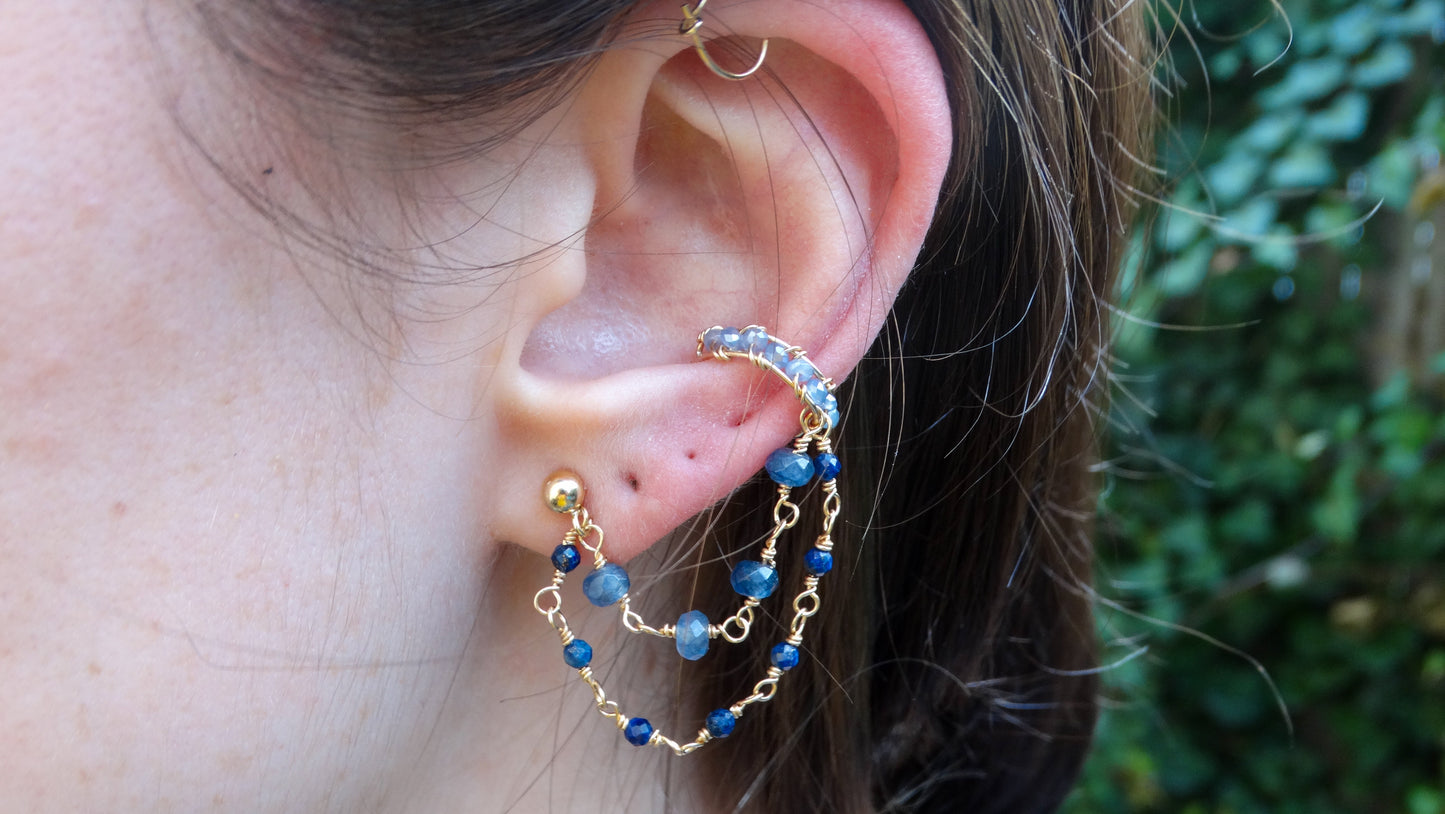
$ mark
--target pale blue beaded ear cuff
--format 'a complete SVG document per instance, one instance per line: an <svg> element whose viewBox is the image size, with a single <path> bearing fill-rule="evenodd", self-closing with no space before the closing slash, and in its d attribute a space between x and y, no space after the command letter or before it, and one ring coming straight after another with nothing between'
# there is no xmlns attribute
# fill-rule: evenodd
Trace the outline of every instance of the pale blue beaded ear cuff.
<svg viewBox="0 0 1445 814"><path fill-rule="evenodd" d="M557 472L545 483L544 498L551 510L571 515L572 526L552 555L553 579L534 596L534 607L561 636L563 661L591 688L598 712L615 723L630 744L666 747L679 756L691 753L716 738L727 738L749 706L771 700L782 675L799 664L806 622L820 610L819 582L833 565L831 532L842 508L836 481L841 465L832 448L830 434L840 421L832 380L824 378L802 350L778 339L757 325L739 329L716 326L698 335L697 354L719 360L743 358L785 380L803 404L798 434L789 445L769 454L764 468L777 486L773 528L756 560L740 560L731 572L731 585L742 599L739 610L717 625L701 610L685 611L673 626L651 627L631 608L629 576L624 568L607 560L603 552L604 535L584 507L584 489L576 473ZM770 650L770 665L746 697L706 715L694 739L683 744L664 735L645 718L625 715L616 701L609 700L590 666L594 654L589 643L575 636L562 613L561 589L568 575L582 563L582 549L592 554L592 570L583 580L583 594L597 607L619 606L623 628L633 633L673 639L679 656L694 661L706 656L714 639L733 644L746 640L754 623L755 609L778 588L777 547L782 534L796 524L801 514L790 494L816 477L820 483L822 529L802 558L807 576L792 603L793 614L787 636Z"/></svg>

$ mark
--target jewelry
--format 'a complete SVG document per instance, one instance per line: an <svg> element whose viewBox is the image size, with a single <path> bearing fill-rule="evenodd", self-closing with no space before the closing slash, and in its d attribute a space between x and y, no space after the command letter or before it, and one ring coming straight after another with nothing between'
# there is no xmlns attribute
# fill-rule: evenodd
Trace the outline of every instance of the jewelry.
<svg viewBox="0 0 1445 814"><path fill-rule="evenodd" d="M551 582L536 593L533 606L561 636L564 662L591 688L597 710L616 724L630 744L666 747L679 756L690 754L714 739L728 737L748 706L772 700L781 676L800 662L805 623L820 610L819 582L833 565L831 532L842 508L836 482L841 467L829 437L840 417L832 380L823 377L801 349L779 340L755 324L744 329L715 326L698 335L697 355L723 361L742 357L786 380L802 403L800 431L791 444L768 455L764 468L777 486L773 528L756 560L742 560L732 570L730 583L743 600L737 612L719 624L712 624L701 610L688 610L672 625L651 627L631 607L630 580L624 568L608 561L603 551L604 534L584 505L585 492L580 477L566 469L553 474L544 487L544 499L551 510L571 515L572 525L550 557L555 570ZM619 606L622 625L630 632L674 640L679 655L688 660L702 659L714 638L735 644L748 639L756 609L778 586L777 545L782 534L797 523L801 510L790 498L792 490L810 482L816 475L820 482L822 530L804 556L805 576L802 589L792 601L793 615L787 637L771 649L769 667L748 696L708 714L694 739L682 744L660 733L646 718L626 716L616 701L609 700L591 668L592 647L574 634L562 612L561 588L568 574L581 565L583 549L592 555L593 567L583 582L583 594L597 607Z"/></svg>
<svg viewBox="0 0 1445 814"><path fill-rule="evenodd" d="M679 33L692 39L695 48L700 58L709 69L722 78L736 81L748 78L761 68L766 58L769 40L763 40L755 64L741 73L731 72L721 67L710 55L700 33L702 23L701 12L709 0L697 0L694 6L682 5L683 21L679 28Z"/></svg>

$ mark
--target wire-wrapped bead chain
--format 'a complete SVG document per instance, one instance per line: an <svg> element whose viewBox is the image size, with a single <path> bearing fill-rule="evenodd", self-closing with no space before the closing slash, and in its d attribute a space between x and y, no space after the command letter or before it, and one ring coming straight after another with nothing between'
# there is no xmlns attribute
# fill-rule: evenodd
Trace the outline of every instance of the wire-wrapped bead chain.
<svg viewBox="0 0 1445 814"><path fill-rule="evenodd" d="M799 663L805 625L820 609L819 582L833 566L831 533L842 508L836 482L841 463L832 450L830 434L840 420L833 382L822 375L801 349L779 340L754 324L743 329L715 326L698 335L697 354L721 360L744 358L785 380L803 404L800 420L801 429L791 444L770 453L764 466L777 487L772 529L756 560L743 560L732 569L731 584L743 600L735 614L715 625L699 610L689 610L674 625L650 626L631 608L630 581L625 569L608 561L603 552L604 532L592 521L584 503L584 489L577 475L568 471L556 472L545 485L544 496L549 508L572 517L572 526L551 556L555 572L550 583L535 594L534 605L561 637L564 662L590 687L599 713L613 721L631 744L666 747L679 756L689 754L714 739L727 737L750 705L772 700L781 676ZM583 594L597 607L619 606L623 627L633 633L673 639L679 655L691 661L704 657L713 638L736 644L746 640L753 626L755 609L778 588L776 560L779 540L800 518L799 506L790 500L792 489L806 485L816 476L822 486L821 531L804 557L805 576L802 589L794 598L788 635L771 649L769 667L748 695L727 707L712 710L691 742L680 743L656 730L646 718L626 716L616 702L608 698L591 667L592 646L575 636L562 612L561 589L568 575L582 563L582 549L592 554L593 567L583 582Z"/></svg>

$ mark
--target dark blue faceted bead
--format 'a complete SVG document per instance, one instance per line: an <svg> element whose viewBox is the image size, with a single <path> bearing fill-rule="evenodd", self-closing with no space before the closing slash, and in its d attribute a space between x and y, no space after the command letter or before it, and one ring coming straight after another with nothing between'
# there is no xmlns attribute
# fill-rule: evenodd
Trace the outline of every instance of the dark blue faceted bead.
<svg viewBox="0 0 1445 814"><path fill-rule="evenodd" d="M708 651L710 642L708 634L709 620L701 611L693 610L680 615L675 627L675 638L676 648L680 656L688 660L695 661L701 659Z"/></svg>
<svg viewBox="0 0 1445 814"><path fill-rule="evenodd" d="M625 570L616 564L606 563L589 574L583 581L583 592L592 603L599 607L607 607L621 600L630 590L630 580Z"/></svg>
<svg viewBox="0 0 1445 814"><path fill-rule="evenodd" d="M593 650L588 643L580 639L575 639L563 647L564 660L567 665L575 669L580 669L589 665L593 655Z"/></svg>
<svg viewBox="0 0 1445 814"><path fill-rule="evenodd" d="M780 643L772 649L770 656L771 663L780 669L786 671L795 667L799 662L800 655L797 647L787 643Z"/></svg>
<svg viewBox="0 0 1445 814"><path fill-rule="evenodd" d="M793 382L804 383L819 376L817 368L806 357L798 357L788 361L783 367L784 374Z"/></svg>
<svg viewBox="0 0 1445 814"><path fill-rule="evenodd" d="M764 328L753 326L743 330L740 335L744 349L752 351L761 355L772 338Z"/></svg>
<svg viewBox="0 0 1445 814"><path fill-rule="evenodd" d="M555 569L564 573L568 573L575 569L581 562L581 555L575 546L567 544L557 546L551 556L551 561Z"/></svg>
<svg viewBox="0 0 1445 814"><path fill-rule="evenodd" d="M653 726L644 718L632 718L626 723L623 733L628 742L636 746L644 746L648 744L653 733Z"/></svg>
<svg viewBox="0 0 1445 814"><path fill-rule="evenodd" d="M768 598L778 586L778 574L775 568L758 561L742 561L732 570L731 583L735 591L743 596L759 599Z"/></svg>
<svg viewBox="0 0 1445 814"><path fill-rule="evenodd" d="M814 469L813 463L809 456L787 446L776 450L769 455L765 462L765 468L771 478L780 485L791 487L803 486L812 478Z"/></svg>
<svg viewBox="0 0 1445 814"><path fill-rule="evenodd" d="M823 452L814 457L814 463L819 479L823 481L835 480L841 469L841 461L835 454L828 452Z"/></svg>
<svg viewBox="0 0 1445 814"><path fill-rule="evenodd" d="M713 738L725 738L734 731L736 724L736 716L727 709L717 709L707 715L705 722L705 729Z"/></svg>
<svg viewBox="0 0 1445 814"><path fill-rule="evenodd" d="M830 552L815 548L809 550L804 557L805 569L814 576L821 576L831 571L833 564L833 558Z"/></svg>

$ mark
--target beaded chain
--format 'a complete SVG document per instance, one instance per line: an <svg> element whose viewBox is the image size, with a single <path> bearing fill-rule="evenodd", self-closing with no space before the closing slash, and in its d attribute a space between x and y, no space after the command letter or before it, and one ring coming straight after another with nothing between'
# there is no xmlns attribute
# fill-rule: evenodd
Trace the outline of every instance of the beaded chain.
<svg viewBox="0 0 1445 814"><path fill-rule="evenodd" d="M551 557L555 570L551 583L536 592L534 606L561 637L564 660L591 689L598 712L615 723L630 744L666 747L679 756L690 754L716 738L726 738L749 706L773 699L781 676L800 662L805 623L820 610L819 582L833 567L831 532L842 508L836 482L841 463L832 450L830 433L840 420L833 382L822 375L801 349L779 340L756 324L743 329L715 326L698 335L697 355L722 360L744 358L784 379L804 405L800 418L801 430L789 445L770 453L764 467L777 486L772 530L756 560L742 560L731 571L731 586L743 598L739 609L720 624L710 623L705 613L693 609L682 614L675 624L652 627L631 607L630 580L624 568L608 561L603 552L604 534L583 505L584 492L580 479L569 471L556 472L545 485L544 497L551 510L571 515L572 525ZM568 574L581 565L583 549L592 554L593 568L583 582L583 594L597 607L619 606L623 627L630 632L674 640L679 656L690 661L704 657L713 638L736 644L748 639L756 608L778 588L777 545L782 534L797 523L801 510L790 498L792 489L807 485L816 475L823 491L821 532L804 556L805 576L802 589L792 602L793 614L787 637L770 650L770 666L748 695L729 706L711 711L693 740L681 744L654 728L646 718L628 716L607 696L591 668L592 646L574 635L562 611L561 588Z"/></svg>

